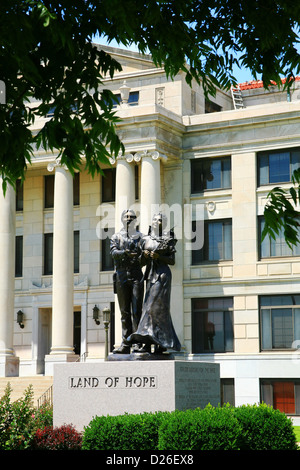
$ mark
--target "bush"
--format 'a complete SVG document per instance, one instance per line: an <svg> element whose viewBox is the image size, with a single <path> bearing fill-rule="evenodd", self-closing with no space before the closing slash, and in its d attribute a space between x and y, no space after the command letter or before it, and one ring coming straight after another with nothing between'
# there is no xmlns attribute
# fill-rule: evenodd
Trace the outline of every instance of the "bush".
<svg viewBox="0 0 300 470"><path fill-rule="evenodd" d="M85 429L83 437L82 449L87 450L156 450L158 445L158 438L159 426L169 412L158 412L156 413L147 413L132 415L127 414L118 416L105 416L95 417Z"/></svg>
<svg viewBox="0 0 300 470"><path fill-rule="evenodd" d="M297 450L296 438L291 420L283 413L266 405L245 405L237 408L227 405L220 407L213 407L209 405L203 409L152 413L145 413L138 415L105 416L95 417L85 429L83 436L82 449L87 450L209 450Z"/></svg>
<svg viewBox="0 0 300 470"><path fill-rule="evenodd" d="M38 429L35 434L33 443L32 448L35 450L80 450L82 441L82 434L77 431L72 425L62 425L64 426L57 427L47 426L42 429Z"/></svg>
<svg viewBox="0 0 300 470"><path fill-rule="evenodd" d="M159 431L159 450L239 450L241 443L241 433L242 429L231 407L215 408L208 404L207 408L182 411L175 411L170 414L169 419L162 422Z"/></svg>
<svg viewBox="0 0 300 470"><path fill-rule="evenodd" d="M242 449L251 450L297 450L296 438L293 427L292 421L283 413L265 404L258 405L244 405L234 409L234 413L242 427L243 431L243 442Z"/></svg>
<svg viewBox="0 0 300 470"><path fill-rule="evenodd" d="M33 393L32 386L29 386L24 393L24 397L14 402L11 402L11 385L8 383L4 394L0 400L0 450L19 450L30 449L33 441L33 437L36 430L39 426L44 426L47 424L52 424L52 407L46 403L41 409L37 410L34 406L33 401Z"/></svg>

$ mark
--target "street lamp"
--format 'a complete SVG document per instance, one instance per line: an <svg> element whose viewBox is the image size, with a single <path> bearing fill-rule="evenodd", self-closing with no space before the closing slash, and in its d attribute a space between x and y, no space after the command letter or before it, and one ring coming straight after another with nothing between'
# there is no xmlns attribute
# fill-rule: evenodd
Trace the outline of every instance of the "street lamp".
<svg viewBox="0 0 300 470"><path fill-rule="evenodd" d="M103 310L103 320L105 332L105 360L107 360L108 354L108 332L110 320L110 314L111 312L109 308L107 307L106 306Z"/></svg>

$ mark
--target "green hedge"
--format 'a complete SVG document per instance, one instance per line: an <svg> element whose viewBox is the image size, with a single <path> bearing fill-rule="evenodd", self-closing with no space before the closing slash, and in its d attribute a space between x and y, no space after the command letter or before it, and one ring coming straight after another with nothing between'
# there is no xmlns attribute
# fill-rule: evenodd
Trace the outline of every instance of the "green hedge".
<svg viewBox="0 0 300 470"><path fill-rule="evenodd" d="M296 436L293 427L292 421L283 413L265 404L259 405L244 405L235 409L235 415L242 426L243 430L243 448L248 450L293 450L297 448L296 441Z"/></svg>
<svg viewBox="0 0 300 470"><path fill-rule="evenodd" d="M266 405L249 405L236 408L229 405L221 407L213 407L209 405L203 409L167 412L145 413L137 415L103 416L94 418L84 430L82 444L82 450L222 450L296 450L297 446L292 421L284 414Z"/></svg>
<svg viewBox="0 0 300 470"><path fill-rule="evenodd" d="M118 416L105 416L95 417L85 429L83 436L82 447L83 450L156 450L158 442L158 435L161 423L167 413L161 412L156 413L147 413L132 415L126 414Z"/></svg>

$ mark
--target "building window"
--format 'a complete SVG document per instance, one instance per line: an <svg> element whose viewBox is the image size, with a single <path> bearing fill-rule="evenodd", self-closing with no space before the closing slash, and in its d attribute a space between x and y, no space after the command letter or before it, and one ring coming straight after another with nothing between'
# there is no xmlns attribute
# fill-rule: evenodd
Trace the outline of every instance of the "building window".
<svg viewBox="0 0 300 470"><path fill-rule="evenodd" d="M227 352L233 352L233 298L225 298L201 299L192 299L192 353Z"/></svg>
<svg viewBox="0 0 300 470"><path fill-rule="evenodd" d="M278 234L275 234L275 239L268 236L266 236L259 246L259 254L260 258L276 257L295 256L300 256L300 244L294 245L296 246L289 247L285 240L283 228L280 228ZM259 217L258 223L259 227L259 240L261 240L262 234L264 229L265 223L264 217ZM300 235L300 225L298 228L299 237Z"/></svg>
<svg viewBox="0 0 300 470"><path fill-rule="evenodd" d="M207 221L204 222L204 243L202 248L197 250L192 250L192 264L197 265L206 262L215 262L225 260L232 260L232 223L231 219L223 219L225 220ZM196 229L196 224L195 220L192 224L192 229L194 233Z"/></svg>
<svg viewBox="0 0 300 470"><path fill-rule="evenodd" d="M224 189L231 188L231 157L223 157L225 158L199 159L191 160L191 193L193 194L201 192L204 190Z"/></svg>
<svg viewBox="0 0 300 470"><path fill-rule="evenodd" d="M261 338L261 350L287 349L295 349L293 345L294 341L300 340L300 295L277 295L273 296L260 296L260 316Z"/></svg>
<svg viewBox="0 0 300 470"><path fill-rule="evenodd" d="M300 415L300 379L291 379L287 380L281 379L261 379L260 383L261 395L261 401L274 408L280 411L289 415Z"/></svg>
<svg viewBox="0 0 300 470"><path fill-rule="evenodd" d="M128 104L130 106L134 106L138 105L139 101L139 93L138 91L134 91L129 93ZM121 95L119 94L115 94L114 97L114 107L120 104L121 100Z"/></svg>
<svg viewBox="0 0 300 470"><path fill-rule="evenodd" d="M44 234L44 275L52 275L53 273L53 233L46 233L48 234Z"/></svg>
<svg viewBox="0 0 300 470"><path fill-rule="evenodd" d="M46 209L49 208L53 208L54 206L54 182L55 176L53 175L45 175L44 178L44 206Z"/></svg>
<svg viewBox="0 0 300 470"><path fill-rule="evenodd" d="M115 194L116 172L116 168L112 168L110 169L103 170L102 181L102 202L114 202L115 200Z"/></svg>
<svg viewBox="0 0 300 470"><path fill-rule="evenodd" d="M74 273L79 273L80 261L80 238L79 231L74 231Z"/></svg>
<svg viewBox="0 0 300 470"><path fill-rule="evenodd" d="M205 99L205 113L211 113L218 112L222 111L222 107L219 105L209 100Z"/></svg>
<svg viewBox="0 0 300 470"><path fill-rule="evenodd" d="M114 232L114 228L105 228L102 230L101 243L101 254L102 252L101 261L101 271L112 271L114 268L113 260L110 251L110 239Z"/></svg>
<svg viewBox="0 0 300 470"><path fill-rule="evenodd" d="M15 277L22 277L23 275L23 236L16 236L15 243Z"/></svg>
<svg viewBox="0 0 300 470"><path fill-rule="evenodd" d="M78 172L76 173L74 173L73 182L73 204L77 206L78 205L80 204L80 173Z"/></svg>
<svg viewBox="0 0 300 470"><path fill-rule="evenodd" d="M235 406L235 402L234 383L234 379L229 378L225 379L224 378L220 380L221 390L221 405L227 404L227 403L233 406Z"/></svg>
<svg viewBox="0 0 300 470"><path fill-rule="evenodd" d="M268 184L290 182L293 172L300 167L300 148L295 149L291 149L278 151L274 151L258 153L258 184L259 186Z"/></svg>
<svg viewBox="0 0 300 470"><path fill-rule="evenodd" d="M53 275L53 233L44 234L44 275ZM79 257L80 253L79 244L80 240L79 231L75 231L74 234L74 273L79 273L80 260Z"/></svg>
<svg viewBox="0 0 300 470"><path fill-rule="evenodd" d="M16 211L23 211L23 183L19 178L16 182Z"/></svg>

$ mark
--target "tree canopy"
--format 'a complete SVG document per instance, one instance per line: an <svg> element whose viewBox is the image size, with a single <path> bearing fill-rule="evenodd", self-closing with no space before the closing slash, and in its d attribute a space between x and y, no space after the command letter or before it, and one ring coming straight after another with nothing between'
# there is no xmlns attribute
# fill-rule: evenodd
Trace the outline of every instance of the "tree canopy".
<svg viewBox="0 0 300 470"><path fill-rule="evenodd" d="M125 47L135 44L141 53L151 53L155 65L164 67L167 75L172 78L181 70L185 72L188 84L194 79L203 85L205 93L213 95L216 87L228 88L236 81L233 75L233 66L247 67L255 78L260 76L266 88L273 81L280 83L281 77L287 77L286 86L290 86L293 76L298 74L300 69L300 56L297 49L299 37L300 5L291 0L255 0L238 2L234 0L142 0L62 0L58 1L9 0L0 3L0 78L6 86L6 103L0 105L0 174L5 182L15 183L16 178L24 178L27 166L31 161L34 149L40 146L57 154L72 172L83 162L92 174L99 171L100 165L109 155L117 155L123 148L116 134L116 117L111 93L103 88L102 81L107 74L111 77L122 67L108 53L93 44L93 37L97 34L109 41L114 40ZM36 118L47 115L50 109L54 109L53 117L45 121L44 127L33 134L30 129Z"/></svg>

